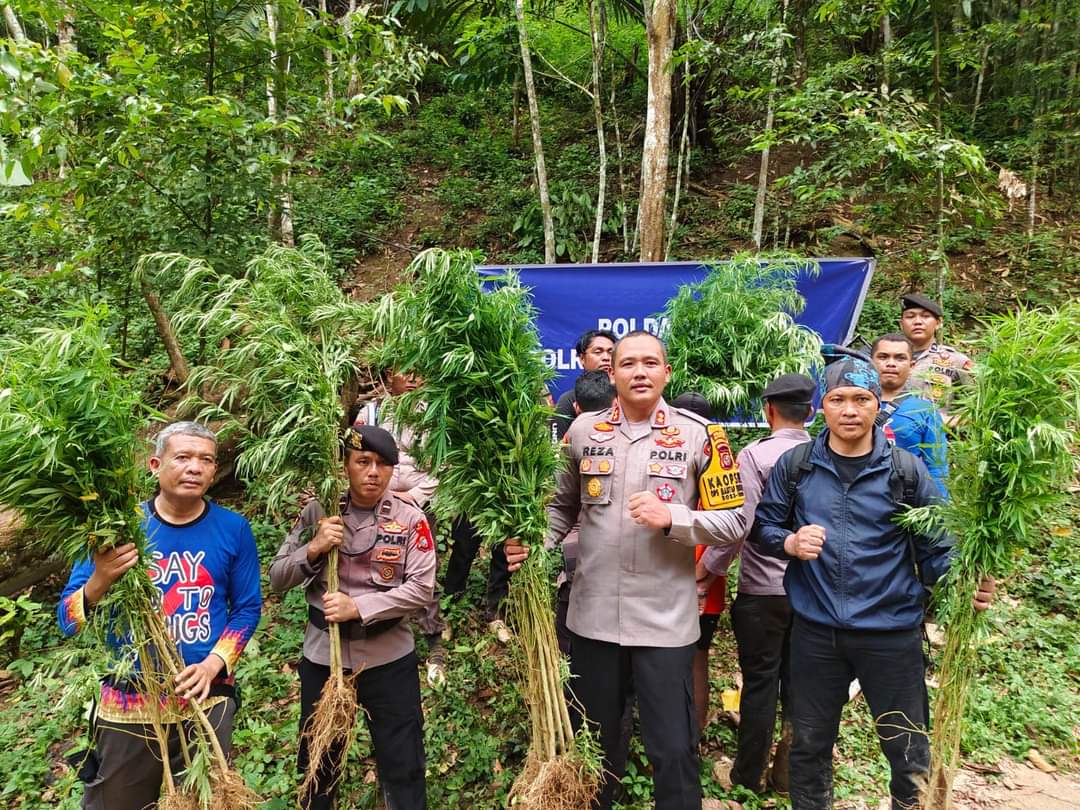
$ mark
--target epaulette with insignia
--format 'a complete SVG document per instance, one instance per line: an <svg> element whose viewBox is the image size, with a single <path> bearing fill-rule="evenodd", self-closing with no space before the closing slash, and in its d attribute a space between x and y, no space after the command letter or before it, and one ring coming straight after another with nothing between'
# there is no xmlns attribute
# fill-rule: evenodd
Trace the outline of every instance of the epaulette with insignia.
<svg viewBox="0 0 1080 810"><path fill-rule="evenodd" d="M704 426L711 424L709 420L690 410L681 408L674 406L669 406L672 411L677 413L682 416Z"/></svg>

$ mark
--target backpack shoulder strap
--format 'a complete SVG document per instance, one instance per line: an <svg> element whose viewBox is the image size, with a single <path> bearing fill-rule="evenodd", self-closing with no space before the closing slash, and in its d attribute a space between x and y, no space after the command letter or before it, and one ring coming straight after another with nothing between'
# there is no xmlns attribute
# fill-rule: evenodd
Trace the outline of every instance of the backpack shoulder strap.
<svg viewBox="0 0 1080 810"><path fill-rule="evenodd" d="M891 497L896 504L910 507L915 506L915 500L918 482L918 474L914 456L908 451L894 445L891 449L891 471L889 481Z"/></svg>
<svg viewBox="0 0 1080 810"><path fill-rule="evenodd" d="M796 496L799 484L804 476L811 468L810 458L813 447L813 440L796 446L784 457L785 469L787 476L787 483L786 492L788 508L786 522L789 528L793 528L792 524L794 517Z"/></svg>

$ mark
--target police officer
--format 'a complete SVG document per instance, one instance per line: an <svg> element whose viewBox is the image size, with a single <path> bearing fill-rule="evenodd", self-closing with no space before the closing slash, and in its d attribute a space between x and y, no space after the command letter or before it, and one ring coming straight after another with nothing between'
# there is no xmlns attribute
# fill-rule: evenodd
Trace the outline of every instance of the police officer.
<svg viewBox="0 0 1080 810"><path fill-rule="evenodd" d="M399 460L389 485L389 490L399 497L424 511L434 537L437 525L430 504L437 488L437 480L416 465L411 453L414 438L412 430L407 427L398 428L388 419L385 407L389 399L418 389L422 382L415 374L405 374L389 368L385 373L389 397L371 399L358 404L355 414L351 415L350 423L383 427L394 436L398 449ZM442 617L438 599L434 598L414 618L427 643L428 652L426 662L428 686L437 687L446 682L446 655L443 643L443 634L448 629Z"/></svg>
<svg viewBox="0 0 1080 810"><path fill-rule="evenodd" d="M783 584L787 563L763 554L752 544L744 542L728 548L710 547L698 562L698 588L725 573L736 554L740 554L738 594L731 609L731 621L737 644L742 683L737 752L730 776L731 782L760 793L765 782L774 733L778 695L785 710L789 709L789 643L793 613ZM759 500L776 462L788 449L811 440L804 424L812 414L816 383L804 374L782 374L767 385L763 393L765 417L771 434L745 446L737 457L745 498L743 509L746 519L745 538L750 532ZM773 788L786 794L788 781L787 760L791 739L791 724L785 720L768 781Z"/></svg>
<svg viewBox="0 0 1080 810"><path fill-rule="evenodd" d="M549 540L561 540L580 517L579 556L567 620L572 636L571 668L573 692L598 735L606 778L596 805L610 808L625 762L613 761L621 732L621 719L632 679L638 705L645 750L653 769L657 810L693 810L701 805L696 723L693 703L692 662L699 632L693 549L698 543L731 543L743 536L744 520L740 510L697 511L699 476L709 463L707 421L690 412L670 407L661 395L671 375L663 343L650 333L638 331L627 334L616 344L612 374L618 397L610 409L578 418L567 433L564 447L570 464L558 476L556 495L549 507ZM507 558L517 568L529 552L515 538L507 542Z"/></svg>
<svg viewBox="0 0 1080 810"><path fill-rule="evenodd" d="M901 331L911 341L914 351L912 372L908 385L933 402L946 415L953 386L968 384L973 363L971 359L954 348L937 342L936 334L942 323L943 311L939 303L920 293L914 292L901 296L902 312L900 322Z"/></svg>
<svg viewBox="0 0 1080 810"><path fill-rule="evenodd" d="M269 572L271 587L281 592L301 584L305 585L309 619L298 669L301 683L300 729L304 730L329 675L329 622L340 624L344 669L359 673L354 682L358 700L367 717L386 806L395 810L425 809L425 765L419 683L412 631L403 619L432 601L437 563L432 534L422 511L387 489L400 456L395 441L387 431L371 425L357 425L346 433L344 459L350 487L331 517L316 500L308 504L276 555ZM326 554L338 547L340 592L326 592ZM303 805L307 810L328 810L333 804L336 787L306 796ZM317 784L336 784L338 775L325 766L337 757L325 757ZM302 734L297 764L302 772L309 766L306 740Z"/></svg>

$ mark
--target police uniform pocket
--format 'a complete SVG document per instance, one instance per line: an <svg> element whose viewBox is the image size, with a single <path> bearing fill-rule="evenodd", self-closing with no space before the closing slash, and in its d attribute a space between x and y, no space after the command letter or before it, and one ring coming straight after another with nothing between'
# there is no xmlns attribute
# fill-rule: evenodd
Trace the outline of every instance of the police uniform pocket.
<svg viewBox="0 0 1080 810"><path fill-rule="evenodd" d="M404 560L404 549L399 546L377 546L372 553L371 562L371 578L374 584L384 587L395 587L401 584L403 580Z"/></svg>
<svg viewBox="0 0 1080 810"><path fill-rule="evenodd" d="M649 463L649 490L655 494L660 500L666 503L675 501L683 486L682 482L686 479L688 472L688 465L684 463L671 463L654 461Z"/></svg>
<svg viewBox="0 0 1080 810"><path fill-rule="evenodd" d="M613 473L615 468L615 459L608 457L593 458L589 457L583 457L579 464L581 491L580 499L582 504L607 504L611 502Z"/></svg>

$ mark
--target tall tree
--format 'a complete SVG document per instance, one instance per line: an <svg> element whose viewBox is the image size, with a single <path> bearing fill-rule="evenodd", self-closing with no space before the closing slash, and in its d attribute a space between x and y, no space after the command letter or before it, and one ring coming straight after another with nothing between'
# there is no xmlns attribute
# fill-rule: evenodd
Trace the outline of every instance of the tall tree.
<svg viewBox="0 0 1080 810"><path fill-rule="evenodd" d="M666 193L670 146L672 79L670 68L677 19L676 0L643 0L648 52L648 91L641 174L641 194L639 210L640 262L663 261L665 245Z"/></svg>
<svg viewBox="0 0 1080 810"><path fill-rule="evenodd" d="M545 264L555 264L555 239L551 205L541 131L541 126L525 19L523 0L515 0L514 6L522 63L523 75L527 98L534 151L535 169L543 223Z"/></svg>

